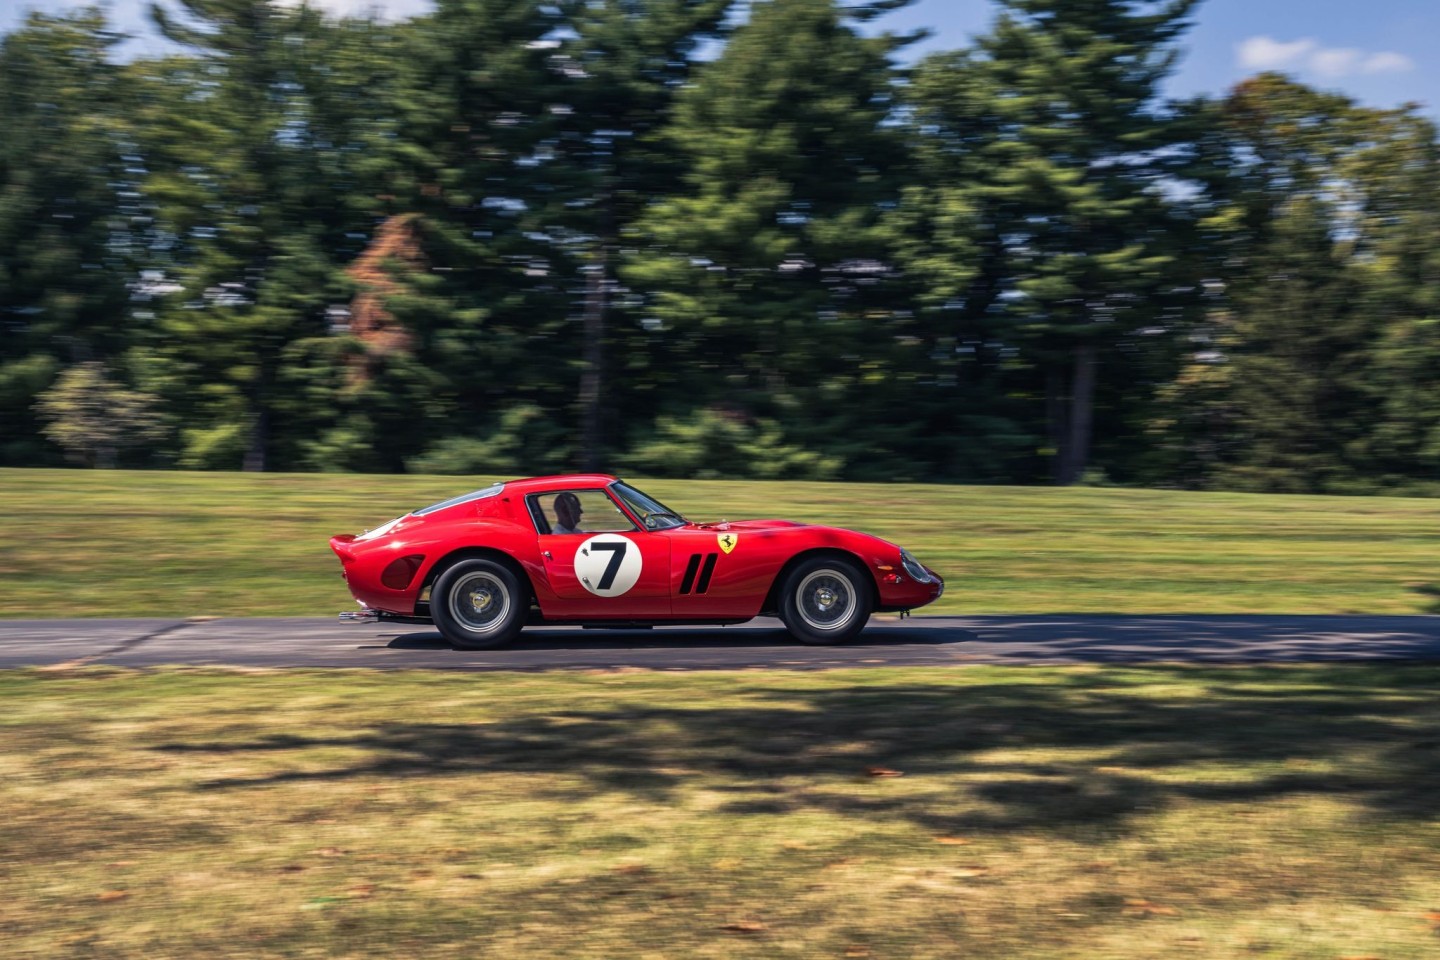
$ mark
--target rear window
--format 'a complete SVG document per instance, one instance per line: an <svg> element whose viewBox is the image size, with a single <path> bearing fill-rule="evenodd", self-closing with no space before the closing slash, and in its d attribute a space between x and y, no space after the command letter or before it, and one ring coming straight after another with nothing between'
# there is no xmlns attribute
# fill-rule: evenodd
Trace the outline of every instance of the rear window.
<svg viewBox="0 0 1440 960"><path fill-rule="evenodd" d="M504 483L498 483L489 487L459 496L413 511L413 516L422 516L451 507L496 496L501 493L504 487Z"/></svg>

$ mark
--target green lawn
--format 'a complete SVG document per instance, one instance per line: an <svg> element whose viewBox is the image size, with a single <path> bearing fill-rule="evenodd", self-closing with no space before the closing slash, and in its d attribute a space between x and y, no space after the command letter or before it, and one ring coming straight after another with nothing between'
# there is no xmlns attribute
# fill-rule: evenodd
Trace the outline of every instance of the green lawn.
<svg viewBox="0 0 1440 960"><path fill-rule="evenodd" d="M1415 613L1436 602L1423 590L1440 579L1440 500L1277 496L1124 490L745 482L640 481L641 486L690 516L707 519L778 516L854 527L895 540L944 573L951 587L930 613L1081 612L1166 612ZM225 474L0 469L0 498L6 518L0 532L0 617L329 614L352 606L326 542L331 534L360 531L417 507L489 482L489 478Z"/></svg>
<svg viewBox="0 0 1440 960"><path fill-rule="evenodd" d="M979 668L798 672L490 674L71 670L0 673L0 810L0 938L6 960L253 958L841 958L1029 960L1434 958L1440 945L1440 668L1330 665L1263 668Z"/></svg>

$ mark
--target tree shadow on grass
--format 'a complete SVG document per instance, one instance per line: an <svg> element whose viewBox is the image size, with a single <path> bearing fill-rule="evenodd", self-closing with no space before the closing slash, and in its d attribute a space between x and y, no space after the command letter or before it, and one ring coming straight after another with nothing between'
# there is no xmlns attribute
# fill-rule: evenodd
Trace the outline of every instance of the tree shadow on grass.
<svg viewBox="0 0 1440 960"><path fill-rule="evenodd" d="M604 651L773 649L779 650L812 651L782 628L749 627L737 630L718 627L691 628L667 626L647 630L630 628L585 629L577 627L548 626L543 628L530 628L515 641L498 650L486 652L498 659L513 659L515 654L545 651ZM916 630L879 625L869 628L853 648L950 645L976 641L980 638L972 631L959 628ZM437 632L412 632L395 636L384 647L400 650L449 650L452 646ZM554 666L554 661L547 661L546 666Z"/></svg>
<svg viewBox="0 0 1440 960"><path fill-rule="evenodd" d="M736 815L765 816L809 809L886 822L905 820L938 832L1123 828L1130 817L1188 800L1244 804L1302 794L1341 795L1378 816L1428 818L1440 812L1440 667L1333 666L1278 669L1170 667L1105 673L1074 672L988 685L865 685L799 690L740 685L743 707L655 706L622 702L612 707L525 715L483 724L389 724L343 736L275 735L246 742L172 743L156 748L169 752L296 753L294 764L259 777L206 780L200 790L234 789L297 781L335 781L353 778L560 773L583 780L575 797L613 790L662 802L673 798L688 778L699 778L707 789L734 795L723 809ZM362 750L363 758L318 769L302 751L339 747ZM853 786L898 772L907 777L902 788L888 791ZM1203 687L1162 698L1154 686L1170 683Z"/></svg>

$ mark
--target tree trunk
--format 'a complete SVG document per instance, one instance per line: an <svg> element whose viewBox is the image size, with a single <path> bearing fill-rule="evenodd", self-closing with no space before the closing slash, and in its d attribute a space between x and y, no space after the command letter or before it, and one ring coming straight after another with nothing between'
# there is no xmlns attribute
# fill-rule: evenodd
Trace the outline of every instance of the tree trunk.
<svg viewBox="0 0 1440 960"><path fill-rule="evenodd" d="M1088 465L1093 421L1093 405L1097 359L1095 345L1086 343L1076 347L1075 351L1067 436L1062 463L1062 485L1072 485L1082 478Z"/></svg>
<svg viewBox="0 0 1440 960"><path fill-rule="evenodd" d="M603 444L603 422L601 402L603 389L605 324L607 304L608 249L602 244L598 250L596 262L590 265L586 277L586 290L583 316L584 364L580 386L581 420L581 441L580 445L582 468L588 471L597 471L602 468Z"/></svg>
<svg viewBox="0 0 1440 960"><path fill-rule="evenodd" d="M267 468L267 461L266 450L268 444L269 422L269 416L267 411L261 410L256 416L253 421L249 448L244 456L242 468L244 472L264 472Z"/></svg>
<svg viewBox="0 0 1440 960"><path fill-rule="evenodd" d="M1051 450L1051 467L1052 477L1057 486L1064 483L1065 464L1068 460L1067 404L1066 404L1063 373L1052 366L1047 370L1045 393L1047 436L1048 444Z"/></svg>

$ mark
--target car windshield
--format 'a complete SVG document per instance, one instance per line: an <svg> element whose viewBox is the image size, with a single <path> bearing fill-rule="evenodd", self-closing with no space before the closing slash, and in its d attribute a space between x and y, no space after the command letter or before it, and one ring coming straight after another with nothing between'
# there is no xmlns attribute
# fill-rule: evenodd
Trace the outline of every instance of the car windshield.
<svg viewBox="0 0 1440 960"><path fill-rule="evenodd" d="M684 525L687 521L682 516L650 497L618 480L610 489L639 517L646 530L668 529Z"/></svg>

